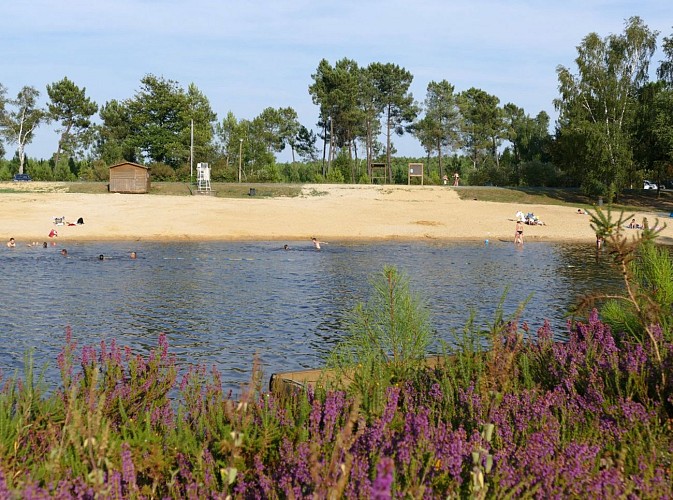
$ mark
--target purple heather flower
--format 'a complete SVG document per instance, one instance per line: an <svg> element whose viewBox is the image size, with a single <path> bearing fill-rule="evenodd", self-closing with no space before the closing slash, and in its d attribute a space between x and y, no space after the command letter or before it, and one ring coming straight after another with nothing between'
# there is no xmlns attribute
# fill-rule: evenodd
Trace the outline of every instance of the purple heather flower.
<svg viewBox="0 0 673 500"><path fill-rule="evenodd" d="M271 497L273 493L273 483L271 479L267 476L265 471L265 467L261 459L258 454L254 456L254 474L257 479L258 483L267 497Z"/></svg>
<svg viewBox="0 0 673 500"><path fill-rule="evenodd" d="M441 400L443 397L443 393L439 384L437 383L433 383L429 391L429 395L433 398L437 400Z"/></svg>
<svg viewBox="0 0 673 500"><path fill-rule="evenodd" d="M323 440L328 442L332 440L335 425L343 412L345 404L345 394L341 391L330 391L327 395L324 407L323 418L322 417L324 433Z"/></svg>
<svg viewBox="0 0 673 500"><path fill-rule="evenodd" d="M97 356L96 349L90 346L85 346L82 348L82 352L81 361L82 365L86 367L95 363Z"/></svg>
<svg viewBox="0 0 673 500"><path fill-rule="evenodd" d="M344 493L345 498L369 498L372 487L371 481L369 477L370 464L369 463L368 456L359 455L354 457L351 467L349 480Z"/></svg>
<svg viewBox="0 0 673 500"><path fill-rule="evenodd" d="M130 447L128 443L124 442L121 448L122 477L122 478L127 487L128 491L134 491L136 488L136 476L135 469L132 458Z"/></svg>
<svg viewBox="0 0 673 500"><path fill-rule="evenodd" d="M167 356L168 350L169 345L168 344L167 335L164 333L160 333L158 341L159 348L161 349L161 357L164 358Z"/></svg>
<svg viewBox="0 0 673 500"><path fill-rule="evenodd" d="M114 338L111 342L110 351L110 355L109 353L110 358L116 365L120 366L122 363L121 349L117 346L116 341Z"/></svg>
<svg viewBox="0 0 673 500"><path fill-rule="evenodd" d="M0 498L9 498L11 497L9 489L7 487L6 481L2 469L0 469Z"/></svg>
<svg viewBox="0 0 673 500"><path fill-rule="evenodd" d="M122 481L121 474L117 471L113 471L108 474L107 483L110 489L109 494L109 498L123 498L122 489Z"/></svg>
<svg viewBox="0 0 673 500"><path fill-rule="evenodd" d="M392 459L388 457L383 457L377 465L377 476L373 483L370 498L376 500L386 500L392 498L392 489L393 481L394 463Z"/></svg>
<svg viewBox="0 0 673 500"><path fill-rule="evenodd" d="M651 331L655 341L660 343L663 339L664 338L663 331L660 325L656 324L658 325L651 325Z"/></svg>

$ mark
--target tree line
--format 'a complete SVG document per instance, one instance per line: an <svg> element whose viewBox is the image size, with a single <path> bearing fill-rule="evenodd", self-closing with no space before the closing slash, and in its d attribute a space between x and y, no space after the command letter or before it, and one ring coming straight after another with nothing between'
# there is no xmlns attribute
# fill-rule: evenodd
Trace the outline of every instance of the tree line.
<svg viewBox="0 0 673 500"><path fill-rule="evenodd" d="M550 117L544 110L532 116L514 103L500 104L500 98L475 87L460 92L447 80L429 82L423 102L416 101L409 89L414 75L396 64L375 62L361 68L355 60L320 61L307 91L318 109L315 131L300 123L294 108L266 108L254 119L237 118L231 111L219 121L207 98L193 83L184 88L178 82L150 74L143 77L134 96L97 105L68 77L47 86L48 104L43 108L38 105L40 91L25 85L14 98L8 98L6 88L0 84L0 135L8 146L16 146L15 158L0 165L0 178L11 178L12 173L23 173L28 161L32 177L48 179L98 179L106 177L108 166L123 160L149 164L156 179L188 179L195 159L211 164L214 181L370 182L373 164L383 164L388 182L407 182L405 159L397 157L393 138L410 133L426 151L425 164L428 181L437 183L454 170L471 184L558 186L579 186L587 193L612 197L627 188L641 186L645 176L661 182L673 177L673 36L662 38L663 60L659 61L654 82L648 76L660 33L650 30L638 16L625 21L623 32L602 37L592 32L579 43L574 68L557 66L559 96L553 101L559 117L550 132ZM49 160L28 160L25 152L39 126L55 122L59 139ZM292 163L278 164L275 155L289 147ZM4 157L5 147L0 141L0 153Z"/></svg>

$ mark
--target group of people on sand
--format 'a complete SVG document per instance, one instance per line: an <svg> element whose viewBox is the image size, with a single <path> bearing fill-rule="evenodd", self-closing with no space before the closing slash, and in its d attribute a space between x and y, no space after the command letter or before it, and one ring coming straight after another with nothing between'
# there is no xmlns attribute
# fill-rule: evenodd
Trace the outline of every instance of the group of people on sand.
<svg viewBox="0 0 673 500"><path fill-rule="evenodd" d="M459 186L460 177L457 171L452 175L453 181L453 186ZM444 175L443 178L443 184L447 186L449 179L448 175Z"/></svg>
<svg viewBox="0 0 673 500"><path fill-rule="evenodd" d="M522 211L518 211L516 214L516 220L529 225L546 225L539 217L537 217L534 213L530 212L524 215Z"/></svg>
<svg viewBox="0 0 673 500"><path fill-rule="evenodd" d="M630 222L626 227L626 228L631 229L648 229L649 227L648 223L647 218L644 218L642 224L637 223L635 218L632 218Z"/></svg>

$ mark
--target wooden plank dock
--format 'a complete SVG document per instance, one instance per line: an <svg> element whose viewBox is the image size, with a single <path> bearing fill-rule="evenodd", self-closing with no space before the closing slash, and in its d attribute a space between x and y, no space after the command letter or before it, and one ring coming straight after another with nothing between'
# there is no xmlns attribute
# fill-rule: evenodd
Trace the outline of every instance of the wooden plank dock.
<svg viewBox="0 0 673 500"><path fill-rule="evenodd" d="M336 374L333 370L323 369L308 369L304 370L273 373L270 378L269 391L277 393L289 393L296 389L304 390L310 387L315 388L318 383L324 384L334 380ZM435 368L446 362L449 358L445 356L434 355L426 358L425 363L428 368Z"/></svg>

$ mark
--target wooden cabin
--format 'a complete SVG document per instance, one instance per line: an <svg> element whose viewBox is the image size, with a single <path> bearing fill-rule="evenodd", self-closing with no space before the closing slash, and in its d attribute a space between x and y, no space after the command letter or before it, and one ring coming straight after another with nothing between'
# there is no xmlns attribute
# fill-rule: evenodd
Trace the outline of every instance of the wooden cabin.
<svg viewBox="0 0 673 500"><path fill-rule="evenodd" d="M148 193L150 189L150 168L146 166L130 162L124 162L109 167L109 192L118 193Z"/></svg>

